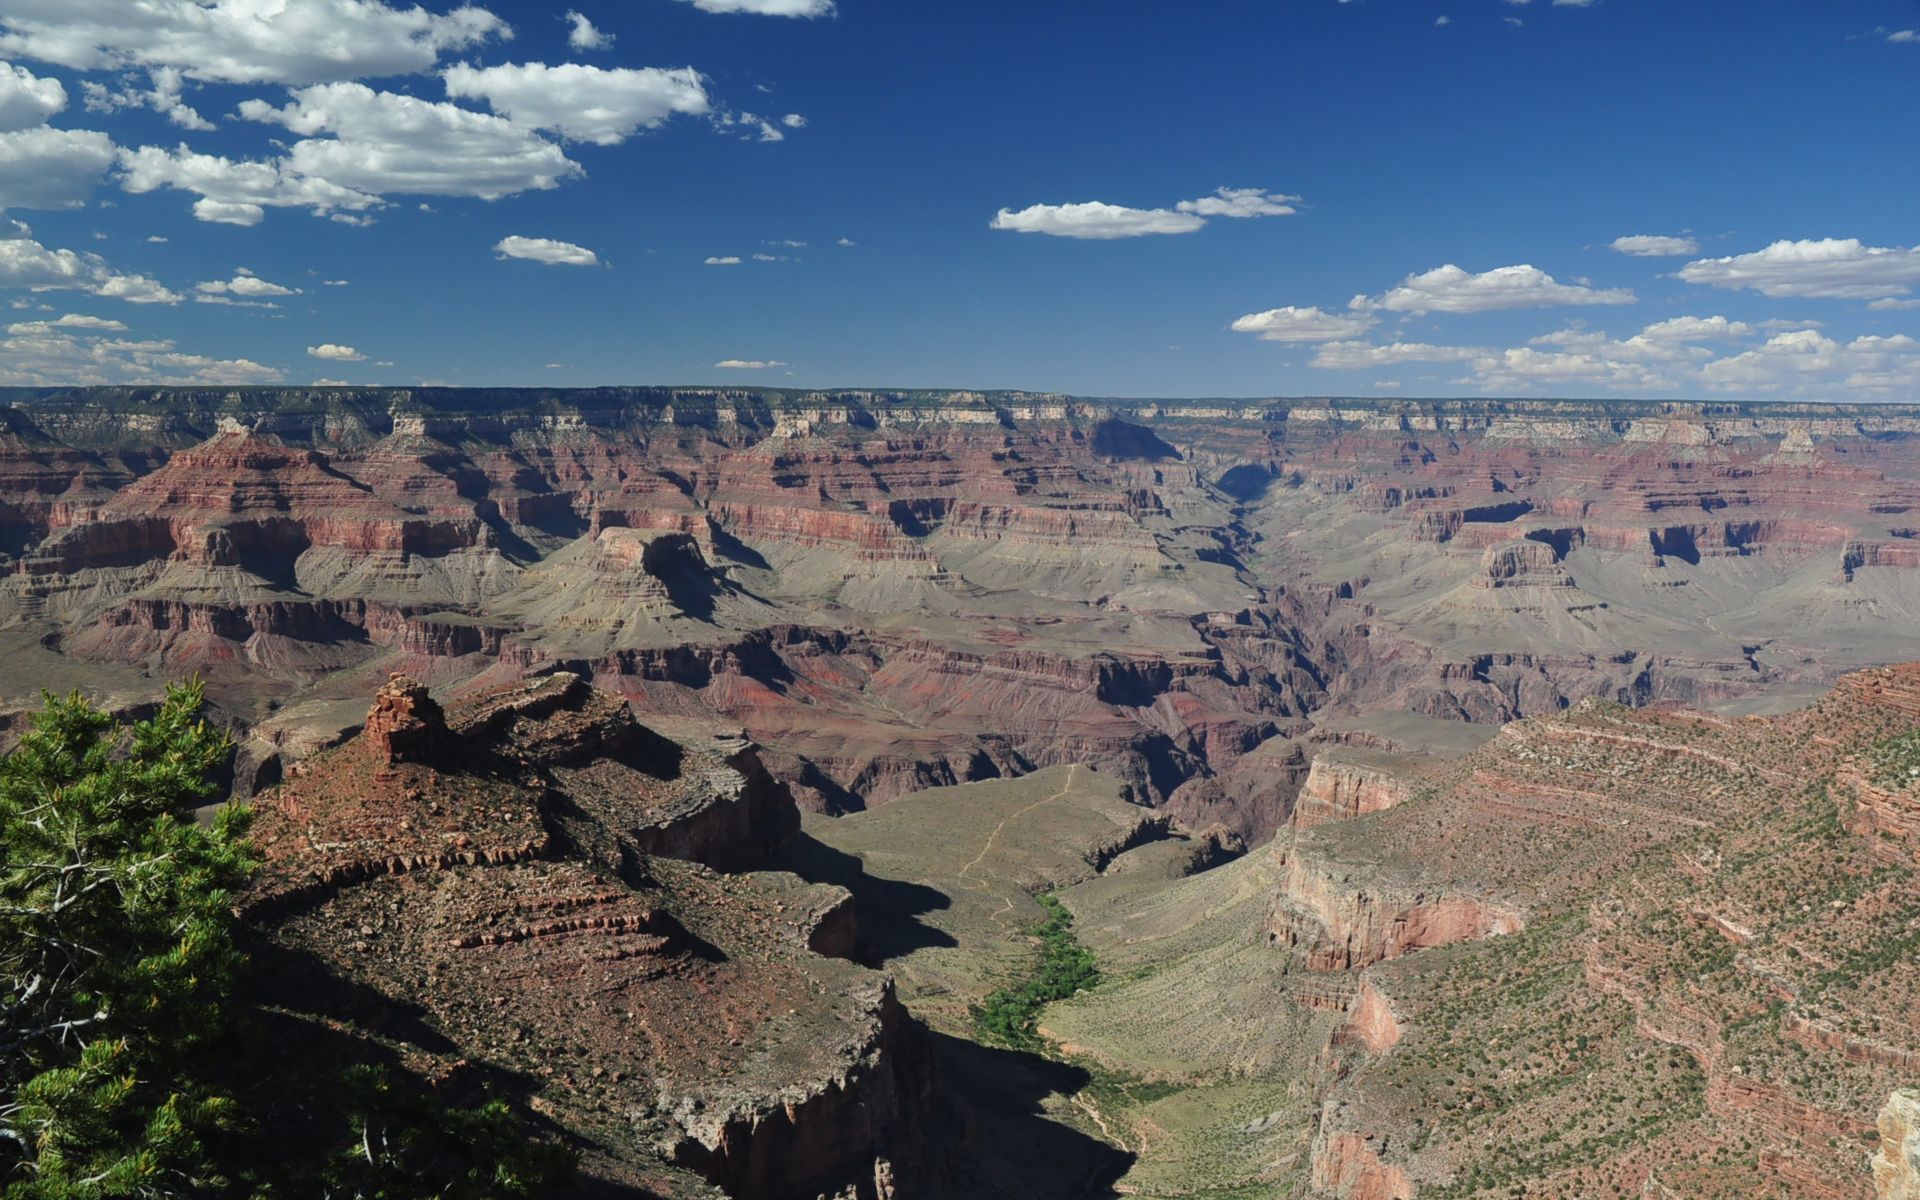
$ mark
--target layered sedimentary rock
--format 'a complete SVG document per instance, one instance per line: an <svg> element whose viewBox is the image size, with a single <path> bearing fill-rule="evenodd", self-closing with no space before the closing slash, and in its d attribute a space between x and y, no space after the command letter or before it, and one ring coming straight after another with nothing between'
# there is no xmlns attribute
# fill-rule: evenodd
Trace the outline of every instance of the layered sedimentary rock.
<svg viewBox="0 0 1920 1200"><path fill-rule="evenodd" d="M777 874L731 875L712 867L754 867L796 828L794 804L738 741L704 745L667 739L638 721L625 703L565 675L487 692L444 713L421 685L397 676L380 689L360 736L306 760L288 783L263 797L255 832L267 865L244 903L273 1010L299 1015L280 1051L291 1065L313 1059L316 1079L345 1060L393 1053L426 1078L521 1077L524 1102L582 1148L588 1178L632 1192L687 1194L703 1179L740 1196L882 1200L928 1194L934 1085L925 1035L900 1007L888 978L844 960L854 941L847 892Z"/></svg>
<svg viewBox="0 0 1920 1200"><path fill-rule="evenodd" d="M926 787L1097 759L1189 828L1260 841L1287 824L1318 726L1378 714L1495 724L1597 699L1706 705L1823 683L1848 666L1920 655L1915 509L1920 503L1920 411L1900 406L1611 404L1515 401L1115 403L1020 393L747 391L631 388L573 392L490 390L87 390L31 397L7 411L0 458L0 634L24 696L51 661L79 680L200 673L235 723L277 722L284 747L309 744L284 713L326 713L398 669L434 684L486 689L525 674L568 670L657 711L742 726L810 808L843 812Z"/></svg>
<svg viewBox="0 0 1920 1200"><path fill-rule="evenodd" d="M1877 1200L1915 1200L1920 1197L1920 1092L1903 1091L1893 1094L1881 1112L1878 1125L1880 1144L1872 1163Z"/></svg>
<svg viewBox="0 0 1920 1200"><path fill-rule="evenodd" d="M1897 1096L1876 1139L1873 1114L1920 1064L1914 940L1920 936L1920 901L1911 867L1914 835L1859 786L1903 765L1920 732L1920 665L1850 674L1819 704L1781 717L1733 719L1587 703L1562 716L1521 722L1454 764L1426 770L1427 786L1376 813L1314 824L1275 843L1278 885L1268 927L1275 950L1310 981L1288 991L1296 1003L1343 1012L1317 1064L1321 1101L1307 1184L1316 1198L1524 1195L1570 1199L1609 1194L1864 1199L1907 1185L1909 1117Z"/></svg>

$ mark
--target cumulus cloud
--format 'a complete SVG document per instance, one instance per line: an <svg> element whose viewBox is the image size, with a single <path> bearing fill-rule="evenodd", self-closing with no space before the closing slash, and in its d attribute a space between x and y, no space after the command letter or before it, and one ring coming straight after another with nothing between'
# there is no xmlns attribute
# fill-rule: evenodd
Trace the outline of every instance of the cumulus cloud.
<svg viewBox="0 0 1920 1200"><path fill-rule="evenodd" d="M116 149L106 134L94 131L57 129L44 126L0 133L0 208L52 209L79 206L115 161Z"/></svg>
<svg viewBox="0 0 1920 1200"><path fill-rule="evenodd" d="M260 299L287 297L301 294L301 290L273 283L259 277L246 268L238 268L232 279L223 281L217 280L199 282L194 286L201 297L230 296L256 300Z"/></svg>
<svg viewBox="0 0 1920 1200"><path fill-rule="evenodd" d="M609 49L615 41L614 36L600 30L584 15L577 11L570 10L561 18L569 23L568 44L572 49L583 52Z"/></svg>
<svg viewBox="0 0 1920 1200"><path fill-rule="evenodd" d="M182 297L149 277L113 271L98 255L49 248L35 239L26 224L0 217L0 287L21 288L36 291L78 291L134 303L178 304Z"/></svg>
<svg viewBox="0 0 1920 1200"><path fill-rule="evenodd" d="M196 152L183 145L172 150L151 146L120 152L120 183L134 194L172 187L198 194L193 214L203 222L257 225L269 207L299 207L347 224L370 224L365 211L383 205L389 194L464 196L490 200L530 190L546 190L582 173L580 167L534 129L501 116L373 89L356 82L296 88L282 107L255 98L241 103L238 114L249 120L281 126L300 136L280 157L266 160L238 160Z"/></svg>
<svg viewBox="0 0 1920 1200"><path fill-rule="evenodd" d="M198 194L193 213L201 221L247 226L259 224L267 207L305 207L323 215L337 210L358 211L380 204L377 196L299 173L284 160L236 160L196 152L183 145L173 150L150 146L121 151L119 181L124 191L139 194L170 187Z"/></svg>
<svg viewBox="0 0 1920 1200"><path fill-rule="evenodd" d="M725 359L715 363L714 367L720 369L731 369L756 370L783 367L790 365L784 361L774 360L757 360Z"/></svg>
<svg viewBox="0 0 1920 1200"><path fill-rule="evenodd" d="M16 336L35 335L45 335L60 330L126 331L127 327L123 322L81 314L65 314L56 319L12 324L7 327L8 334Z"/></svg>
<svg viewBox="0 0 1920 1200"><path fill-rule="evenodd" d="M1018 211L1002 208L991 221L992 229L1091 240L1108 240L1143 236L1189 234L1204 227L1209 217L1246 218L1289 215L1297 211L1292 205L1301 198L1254 188L1221 188L1206 197L1178 202L1171 208L1139 209L1099 202L1086 202L1055 205L1037 204Z"/></svg>
<svg viewBox="0 0 1920 1200"><path fill-rule="evenodd" d="M1903 334L1890 337L1862 336L1844 344L1814 329L1776 334L1758 348L1707 364L1701 373L1706 386L1721 391L1801 392L1838 386L1854 391L1876 392L1920 388L1920 342Z"/></svg>
<svg viewBox="0 0 1920 1200"><path fill-rule="evenodd" d="M776 16L813 18L832 15L835 11L834 0L687 0L703 11L713 13L743 13Z"/></svg>
<svg viewBox="0 0 1920 1200"><path fill-rule="evenodd" d="M1414 363L1466 363L1468 375L1458 381L1489 393L1560 394L1579 385L1613 392L1672 392L1686 386L1719 392L1750 392L1754 394L1907 394L1920 386L1920 343L1907 336L1867 336L1843 343L1814 328L1790 328L1752 346L1762 327L1717 317L1671 317L1623 338L1584 328L1563 328L1511 348L1330 342L1316 351L1312 366L1337 371L1364 371Z"/></svg>
<svg viewBox="0 0 1920 1200"><path fill-rule="evenodd" d="M136 340L113 335L126 331L120 322L70 315L55 320L11 325L0 343L0 383L29 386L123 384L171 384L232 385L280 383L283 372L249 359L221 359L183 352L171 340Z"/></svg>
<svg viewBox="0 0 1920 1200"><path fill-rule="evenodd" d="M493 38L512 36L506 22L484 9L466 4L439 15L417 5L399 9L377 0L143 0L9 0L0 18L0 52L80 69L173 68L200 82L307 84L416 73L434 67L443 54L471 49Z"/></svg>
<svg viewBox="0 0 1920 1200"><path fill-rule="evenodd" d="M183 99L184 77L177 67L154 67L149 74L150 87L143 89L128 81L116 90L91 80L82 83L86 109L93 112L110 113L126 108L147 107L165 116L174 124L190 130L206 132L216 128Z"/></svg>
<svg viewBox="0 0 1920 1200"><path fill-rule="evenodd" d="M1328 313L1316 307L1287 306L1241 316L1230 327L1236 332L1257 334L1262 340L1284 342L1322 342L1352 339L1361 335L1375 323L1373 317L1360 313Z"/></svg>
<svg viewBox="0 0 1920 1200"><path fill-rule="evenodd" d="M727 255L725 256L709 256L704 261L704 265L717 266L723 266L740 265L744 260L739 256Z"/></svg>
<svg viewBox="0 0 1920 1200"><path fill-rule="evenodd" d="M1866 307L1871 311L1905 311L1920 309L1920 299L1883 298L1869 303Z"/></svg>
<svg viewBox="0 0 1920 1200"><path fill-rule="evenodd" d="M1298 211L1294 206L1302 197L1269 192L1256 188L1231 188L1221 187L1212 195L1198 199L1181 201L1175 206L1178 211L1206 217L1248 218L1292 215Z"/></svg>
<svg viewBox="0 0 1920 1200"><path fill-rule="evenodd" d="M642 128L656 128L673 114L705 115L711 106L700 74L694 68L629 68L607 69L579 64L508 64L479 68L461 62L442 73L449 97L484 100L495 112L522 126L553 131L568 139L600 145L617 145Z"/></svg>
<svg viewBox="0 0 1920 1200"><path fill-rule="evenodd" d="M991 229L1079 239L1106 240L1155 235L1190 234L1204 227L1206 219L1196 214L1166 209L1136 209L1099 202L1083 202L1058 205L1037 204L1021 210L1001 209L991 221Z"/></svg>
<svg viewBox="0 0 1920 1200"><path fill-rule="evenodd" d="M1610 244L1610 248L1622 254L1643 257L1673 257L1693 255L1699 253L1699 245L1696 239L1682 236L1630 235L1616 238Z"/></svg>
<svg viewBox="0 0 1920 1200"><path fill-rule="evenodd" d="M491 200L529 190L550 189L582 172L559 148L517 122L444 103L376 90L359 83L331 83L294 90L291 102L277 109L261 100L244 101L238 111L245 119L282 126L302 137L289 148L283 167L294 175L366 195L390 194L463 196Z"/></svg>
<svg viewBox="0 0 1920 1200"><path fill-rule="evenodd" d="M1596 289L1585 284L1560 282L1532 265L1513 265L1475 274L1450 263L1408 278L1376 300L1355 302L1366 307L1419 314L1434 312L1459 314L1511 309L1576 305L1619 305L1635 303L1635 295L1628 289Z"/></svg>
<svg viewBox="0 0 1920 1200"><path fill-rule="evenodd" d="M351 346L333 343L325 343L307 347L306 353L311 357L322 360L340 362L365 362L367 357Z"/></svg>
<svg viewBox="0 0 1920 1200"><path fill-rule="evenodd" d="M522 259L552 265L596 266L600 262L594 251L578 245L553 239L524 237L516 235L504 238L492 247L498 257L504 259Z"/></svg>
<svg viewBox="0 0 1920 1200"><path fill-rule="evenodd" d="M56 79L39 77L25 68L0 61L0 133L34 128L42 125L66 107L67 97L64 86Z"/></svg>
<svg viewBox="0 0 1920 1200"><path fill-rule="evenodd" d="M1310 365L1322 369L1363 369L1406 364L1466 361L1485 355L1487 351L1479 348L1442 346L1423 343L1391 343L1378 345L1356 341L1330 342L1319 347Z"/></svg>
<svg viewBox="0 0 1920 1200"><path fill-rule="evenodd" d="M1677 276L1685 281L1733 290L1750 289L1772 298L1875 299L1906 295L1920 278L1920 248L1870 247L1855 238L1778 241L1761 250L1737 256L1697 260L1682 267Z"/></svg>

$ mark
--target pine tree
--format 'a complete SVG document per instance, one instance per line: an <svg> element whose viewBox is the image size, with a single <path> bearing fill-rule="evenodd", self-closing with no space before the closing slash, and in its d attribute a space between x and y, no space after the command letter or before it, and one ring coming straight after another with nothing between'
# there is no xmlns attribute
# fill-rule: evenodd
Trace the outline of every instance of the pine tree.
<svg viewBox="0 0 1920 1200"><path fill-rule="evenodd" d="M223 1004L244 961L234 944L233 896L253 869L244 809L227 805L210 823L195 822L195 811L218 795L210 777L229 751L227 738L201 721L202 688L192 683L170 688L156 715L127 729L77 696L51 697L16 749L0 761L0 1198L18 1200L216 1196L235 1186L217 1164L209 1142L240 1124L236 1105L208 1074L231 1021Z"/></svg>

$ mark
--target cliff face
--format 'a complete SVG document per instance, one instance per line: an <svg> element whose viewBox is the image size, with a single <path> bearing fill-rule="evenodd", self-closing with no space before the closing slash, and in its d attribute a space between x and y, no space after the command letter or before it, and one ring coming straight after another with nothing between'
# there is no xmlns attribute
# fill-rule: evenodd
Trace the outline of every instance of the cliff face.
<svg viewBox="0 0 1920 1200"><path fill-rule="evenodd" d="M566 675L490 692L444 713L422 686L397 676L379 691L360 736L304 761L287 784L263 797L255 833L268 865L244 906L269 971L269 1002L302 1018L281 1051L288 1061L400 1053L408 1068L431 1078L514 1077L526 1105L583 1147L587 1177L602 1184L676 1191L683 1176L707 1180L741 1196L894 1200L925 1194L936 1149L933 1072L925 1034L901 1009L888 979L842 959L854 942L848 893L785 875L721 873L756 866L796 828L794 803L738 743L681 744L644 727L623 702Z"/></svg>
<svg viewBox="0 0 1920 1200"><path fill-rule="evenodd" d="M1707 1199L1760 1196L1854 1200L1909 1193L1912 1105L1898 1094L1883 1116L1873 1172L1874 1113L1920 1064L1919 969L1908 952L1920 927L1911 835L1860 782L1902 774L1920 725L1920 665L1853 673L1815 706L1782 717L1723 720L1690 713L1595 704L1509 727L1479 751L1426 773L1426 786L1375 813L1313 823L1268 851L1282 862L1267 932L1295 978L1297 1002L1343 1013L1317 1063L1321 1101L1309 1175L1313 1196L1326 1197L1678 1195Z"/></svg>
<svg viewBox="0 0 1920 1200"><path fill-rule="evenodd" d="M1100 760L1187 826L1260 841L1287 824L1306 761L1291 758L1317 721L1392 712L1492 725L1592 699L1705 703L1827 679L1850 664L1920 655L1915 506L1920 504L1920 410L1894 406L1591 404L1498 401L1199 404L1093 402L1027 393L814 393L641 388L566 392L494 390L80 390L11 407L0 451L0 635L24 696L46 660L139 704L137 679L201 672L235 721L362 693L393 669L441 685L565 669L657 711L742 726L807 807L836 812L883 803L909 790Z"/></svg>
<svg viewBox="0 0 1920 1200"><path fill-rule="evenodd" d="M1880 1145L1872 1164L1877 1200L1920 1200L1920 1093L1904 1091L1894 1093L1880 1114L1878 1126Z"/></svg>

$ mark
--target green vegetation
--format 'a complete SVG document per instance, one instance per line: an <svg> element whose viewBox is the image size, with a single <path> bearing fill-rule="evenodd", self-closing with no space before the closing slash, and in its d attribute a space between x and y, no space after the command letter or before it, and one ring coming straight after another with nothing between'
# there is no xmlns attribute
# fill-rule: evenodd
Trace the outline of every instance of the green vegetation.
<svg viewBox="0 0 1920 1200"><path fill-rule="evenodd" d="M1037 1052L1046 1048L1037 1031L1038 1016L1046 1004L1067 998L1098 983L1100 977L1092 953L1082 946L1072 931L1073 916L1053 895L1042 895L1035 898L1049 915L1031 934L1041 942L1041 952L1030 976L1021 982L996 990L972 1010L976 1031L983 1040L1013 1048Z"/></svg>
<svg viewBox="0 0 1920 1200"><path fill-rule="evenodd" d="M1920 729L1884 739L1870 747L1865 756L1866 775L1877 786L1890 789L1920 788Z"/></svg>
<svg viewBox="0 0 1920 1200"><path fill-rule="evenodd" d="M321 1194L327 1200L519 1200L550 1195L554 1185L571 1177L574 1165L572 1155L560 1147L527 1139L519 1121L503 1101L495 1100L473 1110L453 1109L397 1079L393 1073L381 1067L357 1066L347 1071L346 1085L355 1143L337 1154L322 1174Z"/></svg>
<svg viewBox="0 0 1920 1200"><path fill-rule="evenodd" d="M567 1153L531 1142L504 1104L453 1110L367 1067L348 1071L345 1113L352 1128L317 1179L289 1160L288 1147L262 1145L230 1082L243 1065L240 1039L249 1016L233 996L246 967L233 902L258 862L246 838L247 810L229 804L203 823L194 814L218 796L212 777L231 749L226 738L201 720L202 689L189 684L170 688L156 715L125 729L77 695L51 697L15 750L0 759L0 1200L90 1200L299 1196L339 1200L509 1200L545 1194L571 1170Z"/></svg>
<svg viewBox="0 0 1920 1200"><path fill-rule="evenodd" d="M126 733L77 695L49 699L16 749L0 762L0 1139L0 1186L6 1199L208 1195L229 1189L234 1180L218 1166L210 1144L242 1123L235 1102L208 1074L233 1020L220 1001L231 991L243 962L234 944L232 898L252 870L244 810L228 806L210 825L195 824L191 814L217 794L209 778L229 750L225 738L198 719L202 691L191 685L170 689L158 713Z"/></svg>

